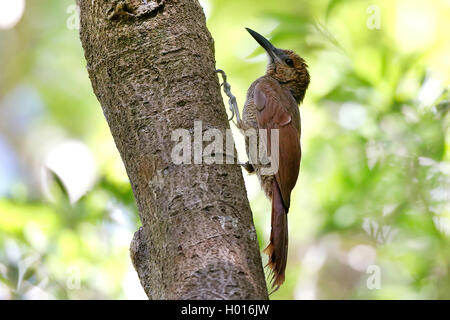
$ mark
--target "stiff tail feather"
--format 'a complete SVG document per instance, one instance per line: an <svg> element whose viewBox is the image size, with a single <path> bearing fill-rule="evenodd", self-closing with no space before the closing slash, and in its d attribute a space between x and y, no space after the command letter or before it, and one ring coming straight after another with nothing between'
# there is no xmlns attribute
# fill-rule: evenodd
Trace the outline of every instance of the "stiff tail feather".
<svg viewBox="0 0 450 320"><path fill-rule="evenodd" d="M278 290L285 280L285 270L287 262L288 244L288 232L287 211L283 203L281 193L277 182L274 178L272 189L272 203L271 226L270 244L266 247L264 251L269 257L267 265L271 270L272 293Z"/></svg>

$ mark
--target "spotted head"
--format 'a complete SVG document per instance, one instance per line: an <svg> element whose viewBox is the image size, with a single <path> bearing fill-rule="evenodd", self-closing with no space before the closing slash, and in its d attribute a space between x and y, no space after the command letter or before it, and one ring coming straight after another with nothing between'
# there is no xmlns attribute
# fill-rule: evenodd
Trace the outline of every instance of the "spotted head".
<svg viewBox="0 0 450 320"><path fill-rule="evenodd" d="M267 75L275 79L284 87L288 88L292 93L297 102L298 103L302 102L310 81L310 77L307 69L308 67L304 60L294 52L290 50L285 50L277 48L269 41L264 37L258 33L246 27L247 30L258 43L265 49L269 56L269 62L267 68Z"/></svg>

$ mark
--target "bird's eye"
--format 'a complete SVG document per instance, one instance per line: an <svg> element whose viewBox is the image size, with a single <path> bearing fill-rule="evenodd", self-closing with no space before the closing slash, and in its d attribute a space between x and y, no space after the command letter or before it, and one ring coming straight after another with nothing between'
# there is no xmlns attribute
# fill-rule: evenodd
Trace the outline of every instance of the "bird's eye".
<svg viewBox="0 0 450 320"><path fill-rule="evenodd" d="M294 64L292 59L289 58L285 60L285 62L288 66L292 67L293 65Z"/></svg>

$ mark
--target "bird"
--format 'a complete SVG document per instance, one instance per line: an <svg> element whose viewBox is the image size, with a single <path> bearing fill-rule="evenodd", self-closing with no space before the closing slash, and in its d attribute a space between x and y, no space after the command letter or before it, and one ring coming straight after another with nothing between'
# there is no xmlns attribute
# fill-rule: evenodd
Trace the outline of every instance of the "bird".
<svg viewBox="0 0 450 320"><path fill-rule="evenodd" d="M243 167L250 173L256 173L263 191L272 203L271 216L271 227L270 242L264 251L268 256L267 266L271 269L272 294L284 283L288 249L288 222L287 218L291 201L291 193L298 179L301 159L301 123L299 106L302 102L310 82L310 77L306 61L293 51L276 48L269 40L253 30L245 28L250 34L268 54L269 60L267 66L266 74L255 80L248 89L246 100L243 110L242 119L238 118L237 126L245 136L246 149L249 160ZM260 148L265 148L265 154L270 157L278 150L278 159L273 161L277 161L276 171L267 173L262 170L266 167L256 160L251 151L251 135L246 134L247 130L261 132L266 129L267 143L260 143ZM278 129L278 145L274 144L271 133L272 129Z"/></svg>

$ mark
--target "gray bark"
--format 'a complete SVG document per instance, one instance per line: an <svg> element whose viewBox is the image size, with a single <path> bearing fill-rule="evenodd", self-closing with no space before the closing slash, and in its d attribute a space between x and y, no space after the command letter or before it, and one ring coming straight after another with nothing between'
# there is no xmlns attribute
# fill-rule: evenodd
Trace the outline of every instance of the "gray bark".
<svg viewBox="0 0 450 320"><path fill-rule="evenodd" d="M144 289L150 299L268 299L258 244L240 167L236 165L175 165L170 157L174 144L171 138L172 131L181 127L193 131L194 121L203 120L203 129L216 128L223 132L229 127L215 69L213 40L206 27L204 14L197 0L94 0L78 0L81 16L81 37L91 82L127 171L143 226L135 234L130 251L132 260Z"/></svg>

